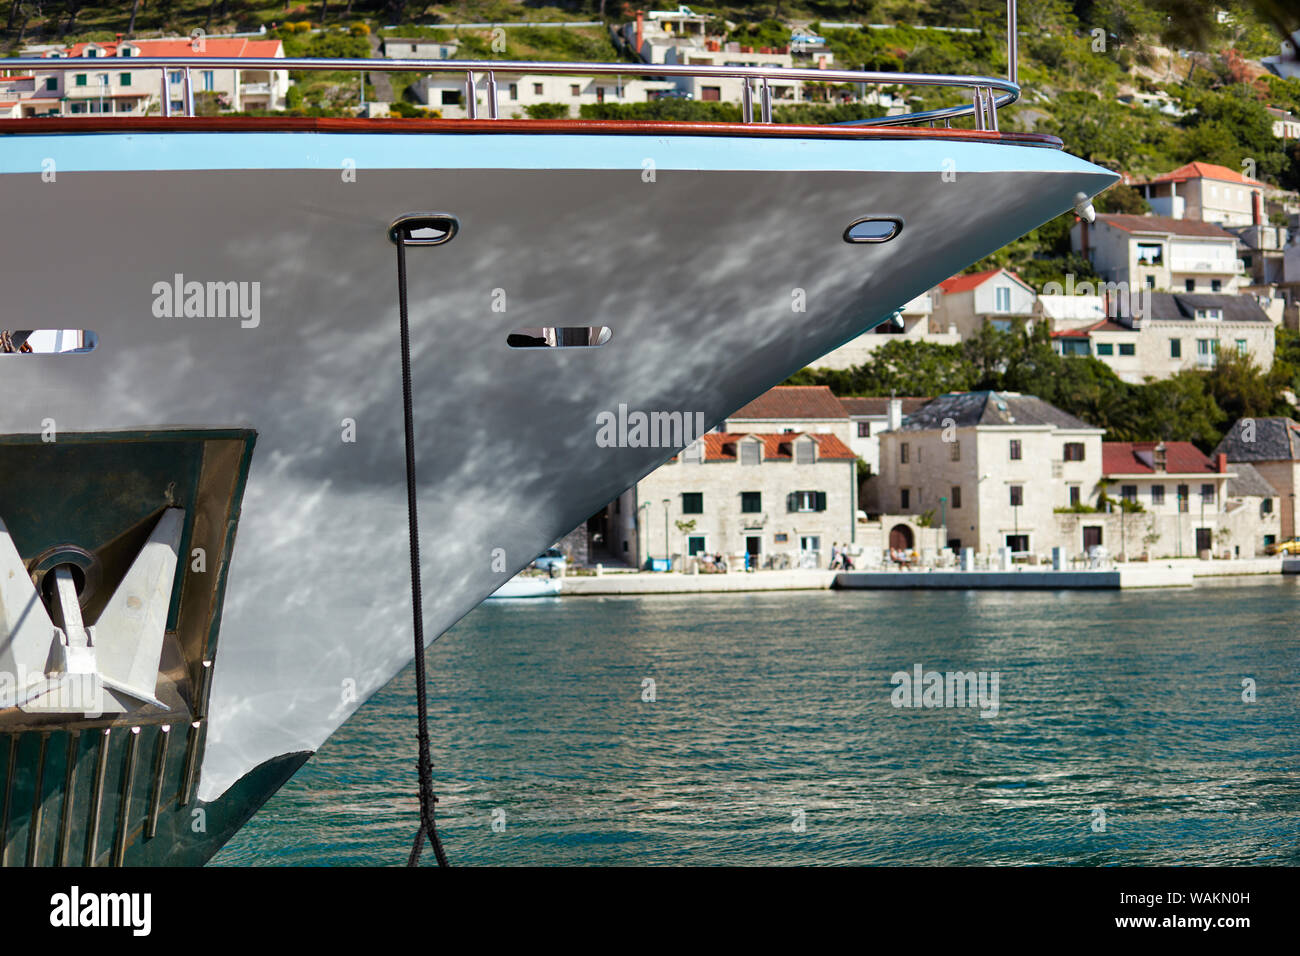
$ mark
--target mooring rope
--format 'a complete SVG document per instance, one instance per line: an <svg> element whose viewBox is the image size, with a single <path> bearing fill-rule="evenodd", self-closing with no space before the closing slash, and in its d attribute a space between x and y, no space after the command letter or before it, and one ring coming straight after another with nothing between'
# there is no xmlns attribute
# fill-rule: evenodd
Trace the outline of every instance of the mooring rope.
<svg viewBox="0 0 1300 956"><path fill-rule="evenodd" d="M399 308L403 389L405 456L414 639L415 677L417 701L418 774L419 784L420 824L416 834L407 865L418 866L424 841L427 834L439 867L445 867L449 865L436 829L435 810L437 798L433 791L427 716L424 631L423 623L416 487L414 424L405 253L405 234L400 232L396 237L399 292Z"/></svg>

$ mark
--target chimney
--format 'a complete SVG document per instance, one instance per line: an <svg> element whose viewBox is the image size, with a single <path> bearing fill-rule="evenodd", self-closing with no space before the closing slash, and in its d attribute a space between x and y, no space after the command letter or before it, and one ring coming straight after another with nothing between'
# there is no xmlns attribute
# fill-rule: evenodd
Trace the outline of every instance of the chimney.
<svg viewBox="0 0 1300 956"><path fill-rule="evenodd" d="M1081 241L1081 254L1086 261L1089 257L1089 223L1080 217Z"/></svg>
<svg viewBox="0 0 1300 956"><path fill-rule="evenodd" d="M1252 224L1259 227L1262 223L1261 200L1261 195L1257 190L1251 190L1252 202Z"/></svg>
<svg viewBox="0 0 1300 956"><path fill-rule="evenodd" d="M1216 463L1218 473L1226 473L1227 469L1227 458L1226 453L1218 453L1216 457L1217 459Z"/></svg>
<svg viewBox="0 0 1300 956"><path fill-rule="evenodd" d="M644 11L638 10L636 14L636 46L635 53L640 57L643 42L644 24Z"/></svg>
<svg viewBox="0 0 1300 956"><path fill-rule="evenodd" d="M898 398L891 396L888 408L888 429L892 431L897 430L901 427L902 412L902 400Z"/></svg>

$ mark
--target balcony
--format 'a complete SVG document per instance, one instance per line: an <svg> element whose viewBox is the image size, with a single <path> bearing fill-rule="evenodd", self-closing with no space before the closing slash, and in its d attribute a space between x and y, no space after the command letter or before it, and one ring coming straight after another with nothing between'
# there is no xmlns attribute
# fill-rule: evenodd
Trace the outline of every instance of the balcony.
<svg viewBox="0 0 1300 956"><path fill-rule="evenodd" d="M239 86L240 96L270 96L272 92L271 84L267 82L259 83L244 83Z"/></svg>
<svg viewBox="0 0 1300 956"><path fill-rule="evenodd" d="M1172 273L1195 273L1229 275L1243 272L1245 268L1243 261L1239 259L1231 260L1226 259L1212 260L1194 259L1174 257L1170 261L1170 268Z"/></svg>

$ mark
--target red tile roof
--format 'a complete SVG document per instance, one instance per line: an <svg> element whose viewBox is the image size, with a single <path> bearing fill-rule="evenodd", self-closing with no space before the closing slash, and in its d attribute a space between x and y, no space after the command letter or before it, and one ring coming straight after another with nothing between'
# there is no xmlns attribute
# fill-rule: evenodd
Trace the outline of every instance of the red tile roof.
<svg viewBox="0 0 1300 956"><path fill-rule="evenodd" d="M1094 332L1132 332L1136 330L1107 318L1088 326L1071 329L1054 331L1049 334L1054 338L1075 338L1082 337Z"/></svg>
<svg viewBox="0 0 1300 956"><path fill-rule="evenodd" d="M1023 284L1028 285L1016 273L1000 268L996 268L982 272L953 276L939 284L939 288L946 294L968 291L981 285L989 279L1005 271L1010 276Z"/></svg>
<svg viewBox="0 0 1300 956"><path fill-rule="evenodd" d="M1151 183L1174 182L1184 182L1191 179L1204 178L1263 187L1262 182L1244 176L1239 172L1227 167L1198 161L1190 163L1152 179Z"/></svg>
<svg viewBox="0 0 1300 956"><path fill-rule="evenodd" d="M1227 238L1235 241L1237 237L1215 224L1198 220L1180 219L1165 216L1122 214L1100 214L1096 216L1097 223L1104 223L1128 233L1154 232L1188 236Z"/></svg>
<svg viewBox="0 0 1300 956"><path fill-rule="evenodd" d="M792 460L794 440L802 436L798 433L771 434L767 433L723 433L711 432L704 436L706 461L736 461L738 453L736 443L745 438L756 438L763 441L763 460ZM818 445L818 460L856 460L856 455L838 437L828 434L809 434Z"/></svg>
<svg viewBox="0 0 1300 956"><path fill-rule="evenodd" d="M229 57L276 57L282 50L282 42L278 40L251 40L246 38L224 37L205 37L201 49L196 49L189 38L132 40L123 42L140 49L140 56L171 57L200 56ZM71 57L82 57L88 47L95 47L103 50L107 56L116 57L119 44L115 42L103 43L83 43L74 44L65 49L65 55Z"/></svg>
<svg viewBox="0 0 1300 956"><path fill-rule="evenodd" d="M732 421L757 420L831 420L848 418L844 407L827 386L776 386L727 417Z"/></svg>
<svg viewBox="0 0 1300 956"><path fill-rule="evenodd" d="M849 416L880 416L887 415L890 401L890 397L841 397L839 401ZM927 403L932 399L923 397L901 397L902 407L902 415L907 416Z"/></svg>
<svg viewBox="0 0 1300 956"><path fill-rule="evenodd" d="M1146 441L1142 442L1102 442L1102 475L1150 475L1161 474L1153 468L1153 454L1158 442ZM1172 441L1164 443L1166 451L1166 466L1163 473L1174 474L1213 474L1218 472L1216 461L1206 455L1189 442Z"/></svg>

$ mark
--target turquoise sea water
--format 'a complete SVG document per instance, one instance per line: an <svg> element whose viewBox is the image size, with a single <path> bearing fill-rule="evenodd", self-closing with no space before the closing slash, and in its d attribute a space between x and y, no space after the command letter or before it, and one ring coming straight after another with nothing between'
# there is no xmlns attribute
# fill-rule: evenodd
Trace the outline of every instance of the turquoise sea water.
<svg viewBox="0 0 1300 956"><path fill-rule="evenodd" d="M488 602L435 644L429 653L431 726L441 833L452 864L1300 864L1300 580L1248 580L1176 592L806 592ZM358 712L213 861L217 864L403 864L416 823L413 674L408 670ZM999 672L999 714L987 720L966 708L902 709L892 705L890 675L920 663L926 670ZM1254 681L1256 702L1242 701L1244 679ZM654 680L655 701L643 701L646 678Z"/></svg>

